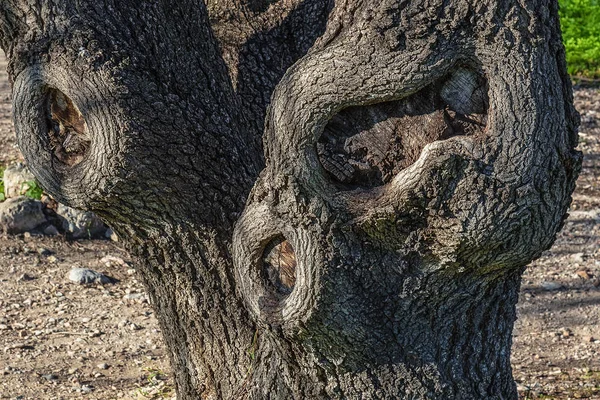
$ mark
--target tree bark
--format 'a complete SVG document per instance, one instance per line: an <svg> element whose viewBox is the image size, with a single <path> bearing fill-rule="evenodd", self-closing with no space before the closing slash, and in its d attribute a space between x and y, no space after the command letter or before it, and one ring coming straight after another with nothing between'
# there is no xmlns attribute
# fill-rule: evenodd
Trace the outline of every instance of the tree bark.
<svg viewBox="0 0 600 400"><path fill-rule="evenodd" d="M582 159L576 148L578 122L564 60L556 1L528 0L443 1L439 0L289 0L149 1L4 0L0 6L0 44L9 55L16 129L22 151L44 188L62 203L95 211L113 227L137 260L166 341L180 399L517 399L510 364L511 337L521 275L525 266L550 246L565 217Z"/></svg>

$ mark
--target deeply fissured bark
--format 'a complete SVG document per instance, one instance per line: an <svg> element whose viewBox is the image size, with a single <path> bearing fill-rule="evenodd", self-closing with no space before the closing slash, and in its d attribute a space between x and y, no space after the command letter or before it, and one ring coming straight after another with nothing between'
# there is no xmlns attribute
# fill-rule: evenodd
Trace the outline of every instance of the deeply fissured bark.
<svg viewBox="0 0 600 400"><path fill-rule="evenodd" d="M45 188L62 202L97 212L111 224L140 263L140 271L162 327L181 399L356 399L360 398L507 399L517 397L510 366L510 345L520 278L524 266L551 245L566 213L580 164L576 134L577 120L559 32L556 1L313 0L142 1L85 2L62 0L39 1L7 0L0 5L0 43L9 55L17 133L29 165Z"/></svg>

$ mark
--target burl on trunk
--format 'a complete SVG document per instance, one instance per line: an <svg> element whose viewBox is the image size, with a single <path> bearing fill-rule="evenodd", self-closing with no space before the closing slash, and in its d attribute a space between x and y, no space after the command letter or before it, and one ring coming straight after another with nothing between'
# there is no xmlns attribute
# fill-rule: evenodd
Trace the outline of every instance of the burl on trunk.
<svg viewBox="0 0 600 400"><path fill-rule="evenodd" d="M29 165L48 192L65 204L95 211L113 226L135 257L167 342L180 399L517 399L510 364L511 336L522 268L551 245L567 211L581 161L576 151L578 115L573 107L559 27L556 0L218 0L106 0L3 0L0 6L0 43L9 56L17 134Z"/></svg>

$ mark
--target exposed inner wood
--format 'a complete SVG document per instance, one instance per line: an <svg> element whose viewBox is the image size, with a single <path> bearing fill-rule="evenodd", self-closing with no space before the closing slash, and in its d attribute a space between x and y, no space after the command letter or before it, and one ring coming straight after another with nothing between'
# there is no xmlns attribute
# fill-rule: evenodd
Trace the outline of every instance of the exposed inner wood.
<svg viewBox="0 0 600 400"><path fill-rule="evenodd" d="M424 147L429 143L459 135L476 136L485 133L487 121L487 112L489 105L487 83L483 77L469 70L459 68L452 75L432 84L420 91L405 99L366 106L346 108L334 116L327 125L317 144L317 150L321 164L335 181L345 184L369 187L378 186L388 183L396 174L416 161Z"/></svg>
<svg viewBox="0 0 600 400"><path fill-rule="evenodd" d="M296 281L296 264L297 266L296 256L293 248L289 242L281 236L279 236L271 241L264 251L264 274L267 284L274 292L278 297L289 295L293 289Z"/></svg>
<svg viewBox="0 0 600 400"><path fill-rule="evenodd" d="M88 134L86 122L78 108L75 105L67 96L57 89L48 89L46 109L49 131L50 144L56 158L63 163L70 166L80 163L84 158L90 146L91 141Z"/></svg>

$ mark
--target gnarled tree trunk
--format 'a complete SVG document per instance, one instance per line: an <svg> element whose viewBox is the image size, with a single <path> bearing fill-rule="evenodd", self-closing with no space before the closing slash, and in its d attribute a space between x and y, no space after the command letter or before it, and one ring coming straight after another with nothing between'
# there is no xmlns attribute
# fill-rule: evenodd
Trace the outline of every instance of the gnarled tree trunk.
<svg viewBox="0 0 600 400"><path fill-rule="evenodd" d="M61 202L96 212L113 226L137 260L169 348L179 399L516 399L509 358L520 278L524 266L550 246L566 213L580 164L576 133L577 123L559 29L556 0L334 0L183 0L175 2L160 0L3 0L0 6L0 43L9 56L17 134L26 158L42 185Z"/></svg>

